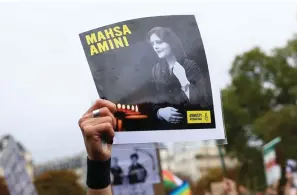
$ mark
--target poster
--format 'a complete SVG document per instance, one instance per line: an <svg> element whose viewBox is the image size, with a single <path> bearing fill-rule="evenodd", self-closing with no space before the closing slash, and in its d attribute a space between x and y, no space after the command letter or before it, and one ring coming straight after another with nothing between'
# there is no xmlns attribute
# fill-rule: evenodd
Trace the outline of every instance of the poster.
<svg viewBox="0 0 297 195"><path fill-rule="evenodd" d="M118 145L114 145L113 148L111 160L111 175L112 185L115 186L134 185L139 184L143 185L144 184L149 184L160 183L160 173L157 152L156 148L154 144L146 144L146 146L142 145L132 144L130 145L123 145L125 146Z"/></svg>
<svg viewBox="0 0 297 195"><path fill-rule="evenodd" d="M167 16L158 16L141 18L123 21L84 32L79 35L98 94L102 98L107 99L115 103L118 109L116 114L117 122L115 144L158 142L192 141L212 139L225 139L222 121L221 104L220 99L214 100L214 91L218 96L219 90L212 85L209 69L202 40L196 19L194 15L171 15Z"/></svg>
<svg viewBox="0 0 297 195"><path fill-rule="evenodd" d="M4 173L4 177L6 181L10 195L37 195L37 192L33 183L26 169L26 163L24 158L20 155L17 144L16 143L12 138L7 138L9 139L4 139L0 140L0 153L0 167L3 168Z"/></svg>
<svg viewBox="0 0 297 195"><path fill-rule="evenodd" d="M126 194L133 195L153 195L155 194L153 184L135 184L131 185L115 186L112 187L113 195L128 195Z"/></svg>

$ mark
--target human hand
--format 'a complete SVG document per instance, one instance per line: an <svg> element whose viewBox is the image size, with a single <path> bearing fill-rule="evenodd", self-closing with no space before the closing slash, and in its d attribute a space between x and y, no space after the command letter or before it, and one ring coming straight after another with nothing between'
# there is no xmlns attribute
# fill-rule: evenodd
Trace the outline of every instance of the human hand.
<svg viewBox="0 0 297 195"><path fill-rule="evenodd" d="M186 73L184 67L177 62L173 67L173 73L177 78L179 81L182 87L183 86L184 86L188 84L189 82L187 78Z"/></svg>
<svg viewBox="0 0 297 195"><path fill-rule="evenodd" d="M172 107L167 107L163 108L160 108L158 111L158 113L159 117L170 123L176 123L174 124L180 123L183 118L181 113L178 112L178 110Z"/></svg>
<svg viewBox="0 0 297 195"><path fill-rule="evenodd" d="M116 105L111 102L107 100L100 99L96 101L94 105L90 107L86 113L81 117L79 121L79 125L83 135L84 141L88 156L89 160L97 160L104 161L108 160L111 156L111 149L113 141L114 134L114 129L116 125L116 121L114 115L112 114L116 112ZM93 115L93 111L98 110L99 108L99 116L95 117Z"/></svg>

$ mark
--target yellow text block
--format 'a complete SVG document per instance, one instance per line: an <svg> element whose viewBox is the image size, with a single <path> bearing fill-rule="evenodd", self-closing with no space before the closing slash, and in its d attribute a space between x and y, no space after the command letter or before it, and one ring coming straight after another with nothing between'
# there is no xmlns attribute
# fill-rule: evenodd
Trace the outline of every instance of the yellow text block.
<svg viewBox="0 0 297 195"><path fill-rule="evenodd" d="M188 124L203 123L211 123L211 115L210 111L187 111L187 122Z"/></svg>

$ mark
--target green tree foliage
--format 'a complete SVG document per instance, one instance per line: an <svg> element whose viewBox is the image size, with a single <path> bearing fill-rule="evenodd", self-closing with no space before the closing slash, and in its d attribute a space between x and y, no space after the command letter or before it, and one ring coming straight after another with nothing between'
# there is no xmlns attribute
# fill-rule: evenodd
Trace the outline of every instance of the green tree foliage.
<svg viewBox="0 0 297 195"><path fill-rule="evenodd" d="M280 135L282 138L282 142L279 146L280 150L282 154L285 158L292 158L297 159L297 153L296 155L297 148L297 144L294 143L297 141L297 105L286 105L281 108L274 110L269 111L264 115L256 120L254 124L254 131L258 136L264 140L270 140ZM266 126L265 131L263 131L263 126Z"/></svg>
<svg viewBox="0 0 297 195"><path fill-rule="evenodd" d="M76 195L85 195L85 192L83 188L77 181L78 181L78 177L75 173L71 171L64 170L62 171L50 171L43 174L35 178L35 185L37 189L39 195L63 195L67 194Z"/></svg>
<svg viewBox="0 0 297 195"><path fill-rule="evenodd" d="M35 178L35 179L34 183L36 188L39 195L69 195L67 194L76 195L85 195L86 193L82 186L77 182L78 178L78 177L74 172L65 170L66 171L50 171L43 174ZM6 184L4 178L0 178L0 194L3 195L9 195L8 189Z"/></svg>
<svg viewBox="0 0 297 195"><path fill-rule="evenodd" d="M242 164L242 168L239 181L253 187L253 183L257 183L256 188L263 188L265 184L261 147L251 147L251 141L259 140L265 143L278 136L282 138L280 145L280 149L283 159L292 158L297 159L297 146L295 143L297 139L297 108L296 104L297 96L297 35L283 47L273 49L270 53L266 52L257 47L237 56L234 61L230 70L231 82L229 86L222 90L222 94L224 118L228 141L226 148L229 153L235 154Z"/></svg>

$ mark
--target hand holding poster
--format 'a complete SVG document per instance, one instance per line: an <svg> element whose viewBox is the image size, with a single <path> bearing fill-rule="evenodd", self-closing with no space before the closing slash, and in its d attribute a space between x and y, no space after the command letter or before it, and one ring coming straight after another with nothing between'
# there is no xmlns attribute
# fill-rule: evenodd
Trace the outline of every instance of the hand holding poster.
<svg viewBox="0 0 297 195"><path fill-rule="evenodd" d="M209 70L201 37L194 15L173 15L169 16L162 16L142 18L116 23L79 34L99 96L108 99L117 105L118 111L115 115L117 119L116 136L115 144L158 142L193 141L209 139L224 139L224 129L222 123L221 104L219 99L215 102L213 98L214 92L218 97L219 89L214 90L210 79Z"/></svg>

